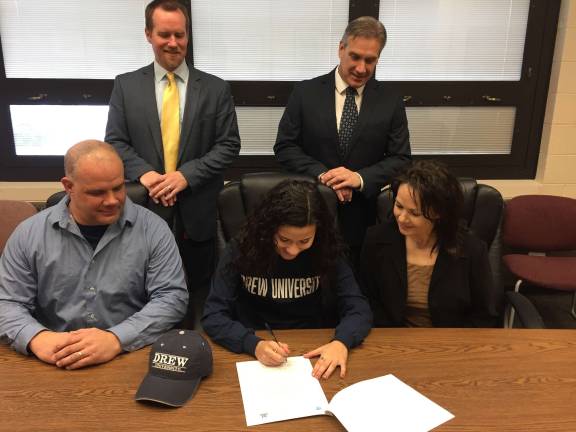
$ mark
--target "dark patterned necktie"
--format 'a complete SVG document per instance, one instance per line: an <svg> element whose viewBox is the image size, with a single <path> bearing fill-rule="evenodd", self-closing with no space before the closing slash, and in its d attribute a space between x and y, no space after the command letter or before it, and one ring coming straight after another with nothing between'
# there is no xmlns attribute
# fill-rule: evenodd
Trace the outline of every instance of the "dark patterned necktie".
<svg viewBox="0 0 576 432"><path fill-rule="evenodd" d="M346 156L348 152L350 143L358 118L358 112L355 100L357 90L349 85L346 90L346 96L340 123L339 136L339 151L341 156Z"/></svg>

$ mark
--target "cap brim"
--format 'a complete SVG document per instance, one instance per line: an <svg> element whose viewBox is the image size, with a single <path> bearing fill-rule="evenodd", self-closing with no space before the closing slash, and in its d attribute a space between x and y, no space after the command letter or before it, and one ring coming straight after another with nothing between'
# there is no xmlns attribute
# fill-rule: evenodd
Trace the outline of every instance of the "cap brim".
<svg viewBox="0 0 576 432"><path fill-rule="evenodd" d="M158 377L148 373L143 380L135 396L135 400L140 401L151 401L175 407L181 407L194 395L199 385L201 378L197 378L190 380L174 380Z"/></svg>

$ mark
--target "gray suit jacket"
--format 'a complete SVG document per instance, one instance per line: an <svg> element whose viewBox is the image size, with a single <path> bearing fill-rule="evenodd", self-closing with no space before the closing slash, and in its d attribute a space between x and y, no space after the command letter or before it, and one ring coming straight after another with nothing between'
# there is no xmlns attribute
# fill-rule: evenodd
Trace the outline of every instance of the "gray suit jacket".
<svg viewBox="0 0 576 432"><path fill-rule="evenodd" d="M179 149L178 169L187 180L189 187L178 194L177 208L180 213L187 234L192 240L201 241L212 238L215 234L217 196L223 185L223 173L240 151L240 140L236 115L229 85L221 79L190 67ZM116 77L110 101L105 140L116 148L124 163L126 179L136 182L142 174L152 170L163 173L164 167L161 131L156 101L153 63L143 68Z"/></svg>

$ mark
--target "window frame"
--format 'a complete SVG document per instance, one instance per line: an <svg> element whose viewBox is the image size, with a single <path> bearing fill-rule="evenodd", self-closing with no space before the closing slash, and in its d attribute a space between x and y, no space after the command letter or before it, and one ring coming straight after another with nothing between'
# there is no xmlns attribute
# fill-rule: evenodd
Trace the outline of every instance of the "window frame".
<svg viewBox="0 0 576 432"><path fill-rule="evenodd" d="M433 157L446 163L458 175L486 179L535 179L538 160L560 8L560 0L530 0L525 46L520 81L387 81L404 94L406 107L442 107L512 106L517 109L510 155L417 155L416 159ZM6 79L3 54L0 48L0 123L7 126L0 128L0 181L57 181L63 176L63 156L16 156L9 106L16 105L55 104L60 105L107 105L113 85L113 80L65 79ZM236 106L243 107L285 107L295 81L229 81ZM224 175L228 179L238 179L243 173L280 170L279 166L272 155L240 155ZM378 18L379 0L349 0L349 21L366 14ZM193 66L193 40L190 32L187 60ZM184 4L191 13L190 0L184 0ZM488 97L498 99L491 102Z"/></svg>

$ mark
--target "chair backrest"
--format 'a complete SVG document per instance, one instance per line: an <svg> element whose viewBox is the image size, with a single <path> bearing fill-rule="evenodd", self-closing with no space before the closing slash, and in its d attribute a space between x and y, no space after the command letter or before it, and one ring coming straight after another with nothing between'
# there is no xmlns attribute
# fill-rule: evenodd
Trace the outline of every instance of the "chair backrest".
<svg viewBox="0 0 576 432"><path fill-rule="evenodd" d="M125 183L127 195L133 202L147 208L148 202L148 193L145 187L139 183L133 182L129 182ZM65 191L59 191L49 196L46 202L46 208L56 205L65 195Z"/></svg>
<svg viewBox="0 0 576 432"><path fill-rule="evenodd" d="M565 197L545 195L522 195L507 201L503 219L502 238L504 245L510 248L531 252L569 251L576 250L576 200Z"/></svg>
<svg viewBox="0 0 576 432"><path fill-rule="evenodd" d="M502 215L503 207L503 199L501 195L497 190L490 186L481 184L477 184L476 180L469 178L459 178L464 197L463 210L463 219L468 227L476 236L484 241L489 250L492 246L498 230ZM392 212L394 201L393 194L391 189L386 189L379 194L377 204L378 220L382 222L392 217Z"/></svg>
<svg viewBox="0 0 576 432"><path fill-rule="evenodd" d="M316 180L311 177L301 175L272 172L266 172L264 173L256 173L246 174L238 181L233 181L226 184L220 193L218 200L219 220L223 241L227 242L236 235L244 222L248 214L258 205L266 193L282 181L288 179L309 181L316 184ZM329 188L323 185L318 185L319 190L327 204L328 208L336 219L337 198L334 192Z"/></svg>
<svg viewBox="0 0 576 432"><path fill-rule="evenodd" d="M37 209L31 204L25 201L5 200L0 200L0 255L1 255L8 239L14 230L19 224L21 222L37 213Z"/></svg>
<svg viewBox="0 0 576 432"><path fill-rule="evenodd" d="M496 291L500 294L504 285L502 279L503 272L501 258L500 226L503 212L504 202L502 197L498 190L488 185L478 184L475 179L467 178L459 178L464 197L462 217L468 229L485 242L488 250L488 256ZM393 199L392 189L387 189L378 195L378 220L383 221L392 217ZM498 303L497 310L502 309Z"/></svg>

